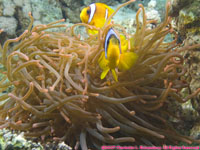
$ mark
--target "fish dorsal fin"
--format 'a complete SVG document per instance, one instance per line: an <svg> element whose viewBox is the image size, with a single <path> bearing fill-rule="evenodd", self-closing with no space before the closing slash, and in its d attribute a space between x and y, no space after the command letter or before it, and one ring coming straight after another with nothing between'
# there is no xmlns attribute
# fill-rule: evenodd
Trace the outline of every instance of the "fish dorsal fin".
<svg viewBox="0 0 200 150"><path fill-rule="evenodd" d="M121 52L121 44L120 40L118 36L112 28L111 27L107 33L105 40L104 46L105 50L105 56L107 60L107 50L109 43L111 37L114 36L119 42L120 54Z"/></svg>
<svg viewBox="0 0 200 150"><path fill-rule="evenodd" d="M89 5L91 12L90 10L90 15L88 21L88 25L92 20L96 10L96 6L95 3L93 3Z"/></svg>
<svg viewBox="0 0 200 150"><path fill-rule="evenodd" d="M108 10L108 15L110 15L115 11L107 5L103 3L97 3L95 4L100 4L105 8Z"/></svg>

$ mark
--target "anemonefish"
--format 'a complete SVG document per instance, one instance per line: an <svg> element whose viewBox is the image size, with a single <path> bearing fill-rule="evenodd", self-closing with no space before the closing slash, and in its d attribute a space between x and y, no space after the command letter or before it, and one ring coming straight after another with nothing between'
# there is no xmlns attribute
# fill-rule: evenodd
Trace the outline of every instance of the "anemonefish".
<svg viewBox="0 0 200 150"><path fill-rule="evenodd" d="M103 71L100 78L103 79L106 77L107 73L111 70L113 76L116 82L117 81L118 81L117 73L116 72L116 68L117 68L122 71L125 71L130 69L135 63L138 57L136 53L128 51L126 44L127 43L125 37L120 35L120 37L118 37L118 36L114 30L115 29L110 28L107 33L104 43L104 50L101 55L98 61L100 67Z"/></svg>
<svg viewBox="0 0 200 150"><path fill-rule="evenodd" d="M91 4L87 7L82 9L81 13L80 14L80 18L82 22L90 25L93 25L100 28L104 26L105 23L108 18L114 11L114 10L110 8L110 7L105 4L101 3L93 3ZM96 34L99 32L96 30L89 30L88 32L91 34Z"/></svg>

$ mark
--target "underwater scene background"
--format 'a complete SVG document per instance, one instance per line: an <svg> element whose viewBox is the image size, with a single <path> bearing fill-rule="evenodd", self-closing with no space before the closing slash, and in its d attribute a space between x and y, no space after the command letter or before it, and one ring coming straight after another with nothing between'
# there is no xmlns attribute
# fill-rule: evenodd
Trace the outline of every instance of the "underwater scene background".
<svg viewBox="0 0 200 150"><path fill-rule="evenodd" d="M0 149L101 149L102 145L141 146L162 146L166 145L181 146L199 146L200 126L199 117L200 109L199 104L200 80L199 53L200 47L199 42L200 22L200 2L193 0L137 0L132 3L126 0L0 0L0 47L1 53L0 80ZM126 53L136 53L137 61L132 64L130 68L126 70L120 69L119 65L114 68L117 74L118 82L114 81L114 75L109 71L103 80L101 78L104 66L99 58L105 48L106 36L110 28L116 28L117 34L125 36L125 45L120 37L119 40L121 45L126 47ZM121 7L111 21L101 28L92 27L86 24L81 24L80 14L83 9L93 3L100 3L108 5L111 9L116 10ZM97 34L89 34L89 29L98 30Z"/></svg>

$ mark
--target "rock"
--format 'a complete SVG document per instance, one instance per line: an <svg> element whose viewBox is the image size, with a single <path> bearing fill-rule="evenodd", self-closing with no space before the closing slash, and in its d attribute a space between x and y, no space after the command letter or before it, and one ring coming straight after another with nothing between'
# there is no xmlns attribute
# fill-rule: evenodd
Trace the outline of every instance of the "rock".
<svg viewBox="0 0 200 150"><path fill-rule="evenodd" d="M11 1L13 0L3 0L3 8L4 6L3 11L3 15L6 16L13 16L15 12L15 4Z"/></svg>
<svg viewBox="0 0 200 150"><path fill-rule="evenodd" d="M26 140L23 135L23 132L19 134L14 133L6 129L2 129L1 131L0 129L0 144L2 148L2 149L9 150L10 149L14 150L21 149L25 150L26 149L43 150L43 149L40 143L35 143L31 141Z"/></svg>
<svg viewBox="0 0 200 150"><path fill-rule="evenodd" d="M179 31L182 34L180 35L184 35L188 33L193 33L195 34L200 32L200 28L199 24L200 20L199 17L200 19L200 11L199 7L200 5L200 1L194 1L193 3L188 6L190 7L186 7L180 10L178 19L179 19L178 25Z"/></svg>
<svg viewBox="0 0 200 150"><path fill-rule="evenodd" d="M14 36L16 31L17 25L17 20L13 17L8 17L0 16L0 29L3 29L6 34L8 34L10 36Z"/></svg>
<svg viewBox="0 0 200 150"><path fill-rule="evenodd" d="M64 8L65 12L64 10L66 18L70 20L71 23L77 23L81 22L80 19L80 15L81 9L80 8L74 9L74 10L67 7Z"/></svg>
<svg viewBox="0 0 200 150"><path fill-rule="evenodd" d="M171 9L169 13L170 16L175 17L179 16L179 11L184 8L188 6L194 2L196 0L172 0L171 3Z"/></svg>
<svg viewBox="0 0 200 150"><path fill-rule="evenodd" d="M157 5L157 2L155 0L151 0L148 4L148 7L146 7L146 11L147 19L150 20L156 20L158 24L159 23L161 22L161 20L160 15L158 11L155 9Z"/></svg>
<svg viewBox="0 0 200 150"><path fill-rule="evenodd" d="M158 24L159 22L160 24L161 20L160 15L158 11L154 9L148 9L146 10L147 14L146 12L147 16L146 14L148 20L156 20Z"/></svg>
<svg viewBox="0 0 200 150"><path fill-rule="evenodd" d="M148 4L148 8L155 8L156 4L157 4L156 1L157 0L151 0Z"/></svg>
<svg viewBox="0 0 200 150"><path fill-rule="evenodd" d="M80 0L75 0L77 1L71 0L61 0L61 3L68 7L68 8L75 9L79 7L83 6L83 2Z"/></svg>
<svg viewBox="0 0 200 150"><path fill-rule="evenodd" d="M187 34L195 34L200 32L200 28L199 24L200 12L199 5L200 7L200 0L189 0L191 1L183 0L173 0L172 6L169 15L170 15L175 18L174 20L176 21L176 25L180 35L183 37L187 37Z"/></svg>
<svg viewBox="0 0 200 150"><path fill-rule="evenodd" d="M100 0L102 1L96 0L84 0L83 2L85 6L87 6L91 4L92 3L97 3L98 2L105 3L105 4L113 6L118 4L120 3L115 0L108 0L110 1L106 0Z"/></svg>
<svg viewBox="0 0 200 150"><path fill-rule="evenodd" d="M136 14L137 13L130 8L124 7L126 8L121 8L116 14L113 18L114 23L122 25L126 30L126 31L130 33L134 33L136 29L134 26L135 26L135 19L134 19ZM115 11L117 8L117 6L113 6L115 7L110 7L113 8Z"/></svg>
<svg viewBox="0 0 200 150"><path fill-rule="evenodd" d="M200 139L200 123L196 123L198 124L195 124L193 128L191 129L190 136L191 136L196 139Z"/></svg>
<svg viewBox="0 0 200 150"><path fill-rule="evenodd" d="M41 16L39 11L33 11L32 16L33 14L34 19L39 20L40 20Z"/></svg>
<svg viewBox="0 0 200 150"><path fill-rule="evenodd" d="M200 20L199 21L200 15L200 10L199 8L200 4L200 0L190 0L189 2L185 2L185 3L179 0L174 0L172 4L172 8L171 12L172 16L177 16L173 19L176 20L176 24L179 35L182 39L186 45L190 45L200 43L200 28L199 24ZM199 68L200 62L200 55L199 50L195 50L191 51L188 51L188 52L184 54L186 63L185 64L186 67L188 68L187 79L191 81L190 85L192 90L193 91L199 88L200 80L199 71L200 73L200 66ZM176 9L174 8L178 9L178 17L177 15L173 15L173 9ZM178 4L183 4L180 6L178 6ZM200 110L198 110L199 112L200 114ZM186 0L182 0L184 1Z"/></svg>
<svg viewBox="0 0 200 150"><path fill-rule="evenodd" d="M56 20L64 19L63 18L61 7L59 3L57 2L59 1L49 0L31 0L31 5L33 14L36 20L40 20L43 24L47 24Z"/></svg>
<svg viewBox="0 0 200 150"><path fill-rule="evenodd" d="M22 8L23 14L21 15L25 16L21 18L27 17L25 18L29 18L28 13L33 11L32 10L32 9L30 0L24 0L24 4Z"/></svg>
<svg viewBox="0 0 200 150"><path fill-rule="evenodd" d="M173 0L172 7L170 11L170 14L173 18L175 25L172 26L178 27L176 28L179 38L185 45L192 45L200 43L200 28L199 24L200 12L199 5L200 7L200 0ZM185 80L189 82L190 84L190 88L193 92L199 88L200 82L200 54L199 49L193 49L195 50L191 50L187 51L183 54L185 63L184 64L187 69L185 76ZM191 99L191 100L184 104L182 106L186 113L184 114L185 118L190 119L191 121L192 128L190 131L190 135L194 137L195 138L199 138L199 132L200 126L199 118L198 120L200 113L200 96L196 96ZM189 95L188 90L187 92L183 90L182 93L185 94L185 97Z"/></svg>
<svg viewBox="0 0 200 150"><path fill-rule="evenodd" d="M135 21L136 10L135 12L132 8L126 7L122 8L121 8L114 17L114 19L113 17L114 23L122 25L127 31L129 33L134 33L136 29L136 19ZM156 20L158 24L159 23L161 22L161 18L159 12L153 7L156 7L156 2L155 0L151 0L148 5L148 7L145 7L146 14L147 18L147 20ZM143 18L142 11L139 16L139 21L142 23ZM115 11L117 7L117 6L113 6L115 7L110 7L113 8ZM146 27L150 28L153 26L149 25Z"/></svg>
<svg viewBox="0 0 200 150"><path fill-rule="evenodd" d="M26 30L30 22L30 19L27 14L24 14L22 9L19 8L21 7L17 7L16 12L15 18L16 17L18 21L17 31L16 32L17 36L19 36L23 31L24 33L25 28Z"/></svg>
<svg viewBox="0 0 200 150"><path fill-rule="evenodd" d="M138 5L141 4L145 7L148 7L148 3L152 0L136 0L136 1L128 5L127 7L130 8L135 11L138 11L139 7ZM127 2L127 0L126 1L120 0L120 4L121 3Z"/></svg>
<svg viewBox="0 0 200 150"><path fill-rule="evenodd" d="M63 15L63 18L67 19L72 23L76 23L80 22L80 18L79 16L81 11L83 7L83 2L79 0L74 1L72 0L62 0L60 1L61 3L61 7Z"/></svg>
<svg viewBox="0 0 200 150"><path fill-rule="evenodd" d="M10 131L6 129L1 129L0 132L0 150L44 150L48 149L65 150L72 150L72 148L64 143L64 142L59 143L53 142L47 142L47 144L43 144L43 146L39 143L41 142L34 142L30 140L26 140L24 137L24 136L23 132L18 134Z"/></svg>
<svg viewBox="0 0 200 150"><path fill-rule="evenodd" d="M13 2L14 2L16 6L21 7L23 6L24 2L24 0L13 0Z"/></svg>
<svg viewBox="0 0 200 150"><path fill-rule="evenodd" d="M63 142L62 142L58 144L58 149L61 150L72 150L72 148L67 145Z"/></svg>
<svg viewBox="0 0 200 150"><path fill-rule="evenodd" d="M0 3L0 16L4 15L3 14L3 6L1 2Z"/></svg>

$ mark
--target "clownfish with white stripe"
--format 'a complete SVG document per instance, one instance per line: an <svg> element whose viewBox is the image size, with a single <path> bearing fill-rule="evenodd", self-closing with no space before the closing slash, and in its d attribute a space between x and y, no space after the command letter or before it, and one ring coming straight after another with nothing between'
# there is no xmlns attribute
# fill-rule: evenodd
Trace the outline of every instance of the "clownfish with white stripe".
<svg viewBox="0 0 200 150"><path fill-rule="evenodd" d="M103 71L100 78L103 80L111 69L111 71L115 81L118 81L118 77L116 71L117 67L120 71L125 71L130 69L135 63L138 57L136 53L128 51L128 47L126 46L122 46L127 42L124 36L118 36L114 30L113 28L110 28L107 33L105 38L104 45L104 50L101 55L98 61L100 67Z"/></svg>
<svg viewBox="0 0 200 150"><path fill-rule="evenodd" d="M101 3L93 3L91 4L87 7L82 9L82 10L80 14L80 18L82 22L90 25L93 25L100 28L104 26L105 23L108 18L114 11L114 10L110 8L110 7L105 4ZM89 30L89 33L92 34L96 34L99 32L96 30Z"/></svg>

